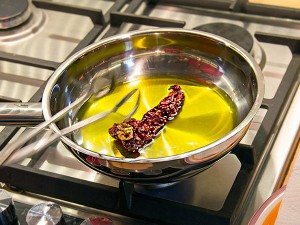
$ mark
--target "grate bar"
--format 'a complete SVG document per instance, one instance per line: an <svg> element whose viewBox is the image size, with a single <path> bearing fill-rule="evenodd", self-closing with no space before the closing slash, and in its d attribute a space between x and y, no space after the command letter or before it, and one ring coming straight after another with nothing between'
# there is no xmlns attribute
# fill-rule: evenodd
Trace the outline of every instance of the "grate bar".
<svg viewBox="0 0 300 225"><path fill-rule="evenodd" d="M257 15L261 15L269 17L277 17L294 19L299 20L300 18L300 10L295 8L289 8L274 6L270 5L256 4L252 3L248 3L246 4L245 5L245 10L248 14L249 13Z"/></svg>
<svg viewBox="0 0 300 225"><path fill-rule="evenodd" d="M138 24L153 26L162 27L176 27L181 28L185 26L185 22L183 21L179 21L168 19L164 19L155 17L151 17L138 15L128 13L112 12L111 15L111 25L117 27L115 26L120 26L123 22Z"/></svg>
<svg viewBox="0 0 300 225"><path fill-rule="evenodd" d="M259 41L269 43L283 45L285 45L289 47L292 53L300 53L300 38L286 36L275 34L268 34L261 32L256 32L255 36Z"/></svg>
<svg viewBox="0 0 300 225"><path fill-rule="evenodd" d="M104 17L102 11L91 8L82 7L76 6L71 5L62 3L55 3L43 0L33 0L32 2L36 7L45 9L49 10L53 10L61 12L70 13L78 15L88 16L92 20L94 24L103 25L104 23Z"/></svg>
<svg viewBox="0 0 300 225"><path fill-rule="evenodd" d="M41 68L50 70L54 70L58 67L60 63L52 61L35 58L27 56L13 54L0 51L0 60L9 61L9 62L18 63L25 65Z"/></svg>

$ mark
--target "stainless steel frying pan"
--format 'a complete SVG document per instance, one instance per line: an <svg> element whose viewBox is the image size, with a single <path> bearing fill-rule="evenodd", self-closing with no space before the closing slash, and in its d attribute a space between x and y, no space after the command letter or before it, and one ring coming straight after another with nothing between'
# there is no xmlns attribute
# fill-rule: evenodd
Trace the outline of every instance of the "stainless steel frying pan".
<svg viewBox="0 0 300 225"><path fill-rule="evenodd" d="M117 83L130 82L146 76L159 78L163 74L170 74L178 78L199 82L204 82L215 85L226 93L236 105L238 124L229 132L219 139L205 146L180 154L157 158L120 158L100 154L95 151L84 149L70 138L66 137L60 138L66 147L83 163L95 170L113 177L139 183L166 183L175 182L198 173L207 168L227 154L239 142L246 132L251 121L261 105L264 93L264 82L262 73L259 67L252 57L239 46L225 39L215 35L198 31L179 29L168 28L164 29L155 29L140 31L114 36L88 46L67 59L53 74L47 84L44 92L41 106L43 119L49 119L54 114L65 107L78 98L91 79L100 71L108 71L102 75L104 80L113 77ZM66 118L50 126L54 133L72 124L74 120L74 114L72 110ZM30 114L25 118L30 118Z"/></svg>

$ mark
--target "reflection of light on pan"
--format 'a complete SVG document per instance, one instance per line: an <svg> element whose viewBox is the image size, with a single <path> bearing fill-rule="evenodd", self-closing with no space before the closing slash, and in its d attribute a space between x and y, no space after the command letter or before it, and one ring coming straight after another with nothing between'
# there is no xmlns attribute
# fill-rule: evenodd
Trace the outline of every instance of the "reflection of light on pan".
<svg viewBox="0 0 300 225"><path fill-rule="evenodd" d="M206 58L202 56L197 56L187 55L188 56L184 57L184 60L187 60L189 65L191 65L191 70L197 72L201 71L203 73L208 75L212 77L216 77L216 78L221 76L224 74L224 70L221 68L220 68L218 64L217 64L213 61Z"/></svg>
<svg viewBox="0 0 300 225"><path fill-rule="evenodd" d="M141 101L142 99L142 103L148 110L151 109L151 104L149 103L147 98L145 97L144 99L142 96ZM143 92L145 91L141 90L141 94L143 97Z"/></svg>
<svg viewBox="0 0 300 225"><path fill-rule="evenodd" d="M129 83L129 87L134 87L138 86L138 84L142 81L140 80L135 80Z"/></svg>
<svg viewBox="0 0 300 225"><path fill-rule="evenodd" d="M228 94L232 101L236 103L237 108L244 108L240 106L244 106L248 105L247 100L237 88L233 86L229 79L227 77L223 76L221 76L221 79L215 84L221 88L224 88L225 92ZM242 117L245 115L241 114L240 117ZM241 111L240 111L240 113L245 113ZM220 84L222 83L223 85L221 86Z"/></svg>
<svg viewBox="0 0 300 225"><path fill-rule="evenodd" d="M162 140L164 144L165 151L168 152L168 155L172 155L172 149L169 145L167 140L165 138L163 134L164 133L161 133L157 135L162 135Z"/></svg>
<svg viewBox="0 0 300 225"><path fill-rule="evenodd" d="M144 65L144 61L142 60L136 60L134 63L134 67L132 72L131 75L132 76L138 76L142 74L143 69Z"/></svg>
<svg viewBox="0 0 300 225"><path fill-rule="evenodd" d="M130 55L129 58L125 60L124 61L123 63L129 68L133 67L135 64L135 63L132 57Z"/></svg>
<svg viewBox="0 0 300 225"><path fill-rule="evenodd" d="M129 42L125 42L125 50L127 51L132 50L132 42L128 41Z"/></svg>
<svg viewBox="0 0 300 225"><path fill-rule="evenodd" d="M144 37L140 38L140 39L136 41L135 45L139 47L144 47L144 42L146 38L147 37Z"/></svg>
<svg viewBox="0 0 300 225"><path fill-rule="evenodd" d="M229 89L229 93L234 93L234 90L235 88L227 77L223 76L221 76L220 80L215 84L219 87L225 86L228 91ZM232 98L235 96L230 96L234 102L235 101L239 98ZM225 85L220 85L222 84L227 84Z"/></svg>

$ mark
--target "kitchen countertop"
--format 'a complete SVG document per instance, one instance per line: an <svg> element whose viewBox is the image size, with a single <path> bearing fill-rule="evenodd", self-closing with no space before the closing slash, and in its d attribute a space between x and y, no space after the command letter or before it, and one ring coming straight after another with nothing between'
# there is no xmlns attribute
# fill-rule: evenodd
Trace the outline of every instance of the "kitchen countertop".
<svg viewBox="0 0 300 225"><path fill-rule="evenodd" d="M266 5L270 5L283 7L294 8L298 8L299 10L300 6L300 1L296 0L249 0L250 3L262 4Z"/></svg>

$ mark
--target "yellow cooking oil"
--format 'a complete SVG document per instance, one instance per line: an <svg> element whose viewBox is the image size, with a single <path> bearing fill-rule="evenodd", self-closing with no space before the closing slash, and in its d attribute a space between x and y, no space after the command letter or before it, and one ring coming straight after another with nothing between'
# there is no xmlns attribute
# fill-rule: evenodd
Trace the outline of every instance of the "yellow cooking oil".
<svg viewBox="0 0 300 225"><path fill-rule="evenodd" d="M114 91L109 95L97 100L92 98L80 109L79 116L79 120L81 120L101 112L112 108L129 92L135 88L139 90L140 97L138 103L138 107L132 117L140 120L146 112L157 105L162 99L168 95L170 85L179 84L184 92L185 98L183 106L176 117L165 125L163 129L155 138L152 143L140 151L140 157L149 158L155 158L169 156L179 154L193 150L211 143L222 137L233 129L237 122L237 110L235 105L229 97L225 93L215 86L210 84L196 82L170 77L165 77L153 78L145 77L145 78L130 82L117 85ZM109 135L108 130L115 123L119 123L123 121L125 116L129 113L136 103L138 99L138 94L136 93L116 112L101 120L82 128L75 136L78 143L84 147L93 151L106 155L117 157L124 157L117 147L114 139Z"/></svg>

